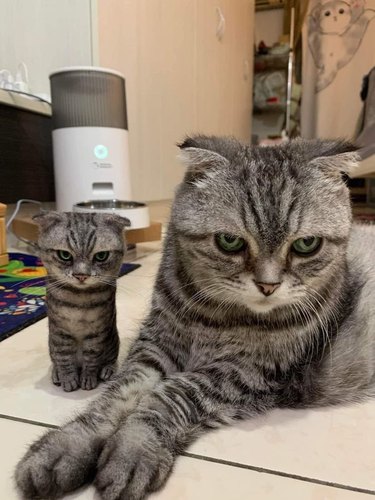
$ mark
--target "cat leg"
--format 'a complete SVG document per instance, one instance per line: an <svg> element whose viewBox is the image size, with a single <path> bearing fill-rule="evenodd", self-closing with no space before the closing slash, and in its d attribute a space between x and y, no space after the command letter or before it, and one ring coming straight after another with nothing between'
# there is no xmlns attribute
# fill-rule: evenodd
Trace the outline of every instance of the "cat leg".
<svg viewBox="0 0 375 500"><path fill-rule="evenodd" d="M52 363L52 381L54 385L60 386L61 384L58 374L57 368L56 367L54 363Z"/></svg>
<svg viewBox="0 0 375 500"><path fill-rule="evenodd" d="M59 429L50 431L32 445L17 467L15 477L17 485L26 498L53 498L73 490L92 480L95 475L98 457L105 443L114 433L129 413L134 410L142 395L148 393L166 374L176 370L175 366L161 350L153 343L139 339L135 344L121 372L96 401L92 402L83 414Z"/></svg>
<svg viewBox="0 0 375 500"><path fill-rule="evenodd" d="M102 366L99 376L102 381L106 381L111 379L116 371L117 360L118 356L119 348L119 335L116 327L112 332L111 342L110 346L106 351L106 358L105 362Z"/></svg>
<svg viewBox="0 0 375 500"><path fill-rule="evenodd" d="M123 498L129 500L141 500L164 485L173 467L176 457L198 436L209 429L214 428L256 415L270 408L274 405L272 396L264 391L257 391L248 386L247 381L240 376L234 367L231 373L225 366L221 373L219 365L214 367L208 367L197 372L173 374L159 383L151 392L143 397L136 409L108 441L102 451L98 463L98 470L95 481L95 486L104 500L112 500Z"/></svg>
<svg viewBox="0 0 375 500"><path fill-rule="evenodd" d="M53 363L52 378L52 382L56 385L61 385L62 389L67 392L76 391L79 387L79 376L76 358L77 344L74 338L64 332L58 331L54 331L49 333L49 343L50 355Z"/></svg>
<svg viewBox="0 0 375 500"><path fill-rule="evenodd" d="M104 380L109 380L112 376L114 372L114 366L118 356L119 348L119 339L117 329L109 333L87 335L82 342L82 367L80 381L81 388L85 390L90 390L95 388L99 384L99 379Z"/></svg>

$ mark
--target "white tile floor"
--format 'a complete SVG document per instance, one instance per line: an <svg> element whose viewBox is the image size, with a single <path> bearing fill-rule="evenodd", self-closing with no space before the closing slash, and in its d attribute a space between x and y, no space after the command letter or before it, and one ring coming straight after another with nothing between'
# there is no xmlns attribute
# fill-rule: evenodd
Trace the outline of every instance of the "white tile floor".
<svg viewBox="0 0 375 500"><path fill-rule="evenodd" d="M161 500L285 500L355 500L375 495L375 400L356 406L304 411L275 411L264 417L207 435L193 445L186 456L179 459L175 470L165 489L152 497ZM90 393L79 391L68 394L53 386L50 381L47 341L47 323L44 319L0 343L0 500L19 500L12 478L14 467L30 443L45 431L45 427L61 424L100 392L100 388ZM138 325L147 308L160 256L158 243L141 247L141 268L120 279L118 298L118 321L122 339L122 358L126 353L129 339L136 334ZM98 499L92 487L65 498L91 500Z"/></svg>

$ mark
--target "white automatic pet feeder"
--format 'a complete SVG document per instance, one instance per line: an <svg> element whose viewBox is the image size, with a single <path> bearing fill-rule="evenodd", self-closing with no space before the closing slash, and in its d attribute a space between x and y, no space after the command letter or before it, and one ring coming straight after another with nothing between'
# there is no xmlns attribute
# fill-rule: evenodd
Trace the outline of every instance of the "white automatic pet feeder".
<svg viewBox="0 0 375 500"><path fill-rule="evenodd" d="M125 86L125 79L121 73L108 69L93 67L69 67L59 69L50 75L52 103L52 131L56 198L57 209L61 211L110 212L128 218L132 229L148 227L150 223L147 205L131 201L131 187L129 162L128 131Z"/></svg>

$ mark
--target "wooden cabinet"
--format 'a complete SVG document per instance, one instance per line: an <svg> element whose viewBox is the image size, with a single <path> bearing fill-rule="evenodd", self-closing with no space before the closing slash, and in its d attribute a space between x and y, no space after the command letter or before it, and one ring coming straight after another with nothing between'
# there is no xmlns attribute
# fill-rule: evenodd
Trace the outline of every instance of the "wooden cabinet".
<svg viewBox="0 0 375 500"><path fill-rule="evenodd" d="M183 168L176 159L177 151L175 144L188 134L197 132L211 134L234 135L246 141L250 140L251 128L254 1L248 0L97 0L98 46L97 63L123 72L126 78L133 199L154 200L172 197L176 185L182 178ZM216 35L221 22L222 37Z"/></svg>

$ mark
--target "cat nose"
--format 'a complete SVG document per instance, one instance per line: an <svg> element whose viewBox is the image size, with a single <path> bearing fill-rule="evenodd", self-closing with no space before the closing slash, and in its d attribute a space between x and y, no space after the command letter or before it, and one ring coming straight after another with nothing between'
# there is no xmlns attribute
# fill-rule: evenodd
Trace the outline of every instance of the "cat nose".
<svg viewBox="0 0 375 500"><path fill-rule="evenodd" d="M276 289L280 287L281 283L269 283L255 282L259 290L266 296L268 296L272 294Z"/></svg>
<svg viewBox="0 0 375 500"><path fill-rule="evenodd" d="M78 273L72 275L82 283L88 278L88 275L84 274L76 274Z"/></svg>

